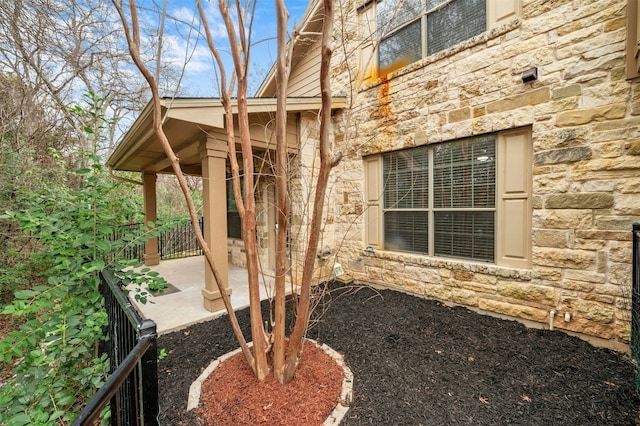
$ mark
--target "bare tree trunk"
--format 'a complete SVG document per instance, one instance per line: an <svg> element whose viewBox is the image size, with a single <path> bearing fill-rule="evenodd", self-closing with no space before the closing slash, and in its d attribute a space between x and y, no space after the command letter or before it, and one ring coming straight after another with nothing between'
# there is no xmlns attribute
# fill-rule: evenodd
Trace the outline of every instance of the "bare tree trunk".
<svg viewBox="0 0 640 426"><path fill-rule="evenodd" d="M226 75L223 62L213 41L209 28L208 21L200 0L195 0L205 29L209 48L219 66L222 80L221 99L225 110L229 159L231 164L234 193L243 229L243 238L247 265L250 307L250 318L253 343L253 357L250 363L258 380L264 380L269 370L267 359L269 344L264 328L260 302L260 291L256 230L256 205L254 191L254 165L247 106L247 75L249 60L248 36L245 31L246 14L238 0L233 3L236 7L236 16L240 22L237 26L233 21L229 6L225 0L219 0L218 6L226 28L235 70L233 81L237 80L237 97L236 102L239 134L244 175L244 197L241 197L240 188L239 166L236 158L234 112L230 93L232 88L226 88Z"/></svg>
<svg viewBox="0 0 640 426"><path fill-rule="evenodd" d="M206 242L198 225L198 218L192 198L178 159L169 143L162 127L161 102L157 83L152 74L141 59L140 52L140 34L135 0L130 0L131 26L128 22L121 3L117 0L112 0L121 18L132 59L146 80L152 92L153 112L153 125L156 133L177 177L186 201L196 237L203 251L208 264L218 285L222 283L219 272L213 260L212 254ZM229 296L225 291L220 291L222 299L229 316L233 331L250 365L254 368L253 359L232 307Z"/></svg>
<svg viewBox="0 0 640 426"><path fill-rule="evenodd" d="M275 315L273 332L274 348L273 368L275 377L278 382L284 383L285 349L286 338L285 331L285 280L287 265L286 249L288 229L288 214L289 200L288 193L287 136L286 132L287 122L286 100L290 65L290 55L286 47L287 43L286 37L287 29L288 13L283 0L276 0L277 28L277 48L276 71L277 98L276 121L276 191L277 221L278 227L276 239L276 266L274 311Z"/></svg>
<svg viewBox="0 0 640 426"><path fill-rule="evenodd" d="M320 166L315 188L314 202L308 241L303 265L302 282L295 325L290 337L288 358L284 374L284 383L287 383L293 379L296 370L302 353L304 339L309 323L311 295L311 288L322 220L326 192L331 169L337 165L340 160L340 156L333 158L331 150L331 107L332 97L330 79L330 72L331 58L333 49L331 40L332 36L334 12L332 0L324 0L324 14L321 44L321 64L320 79L322 102L320 113L320 139L319 143L320 159Z"/></svg>

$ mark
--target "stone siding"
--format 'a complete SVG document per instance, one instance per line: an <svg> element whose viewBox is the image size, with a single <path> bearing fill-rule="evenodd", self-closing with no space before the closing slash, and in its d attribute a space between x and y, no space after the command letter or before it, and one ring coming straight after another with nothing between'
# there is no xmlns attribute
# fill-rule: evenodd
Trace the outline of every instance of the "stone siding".
<svg viewBox="0 0 640 426"><path fill-rule="evenodd" d="M340 262L349 274L362 280L518 318L548 323L550 310L555 310L555 327L618 341L629 340L631 260L631 224L640 219L640 87L637 80L625 80L625 0L603 0L596 2L560 0L545 8L537 1L523 0L520 19L377 79L358 85L356 80L361 29L357 23L356 3L351 5L343 22L348 23L340 30L346 46L335 49L334 93L348 93L351 106L337 116L336 147L346 155L334 172L327 201L323 243L339 254L326 263ZM371 154L526 126L531 129L533 152L532 268L516 269L478 263L384 251L365 253L364 192L363 157ZM523 84L521 72L537 66L538 80ZM304 150L303 166L313 168L313 151Z"/></svg>

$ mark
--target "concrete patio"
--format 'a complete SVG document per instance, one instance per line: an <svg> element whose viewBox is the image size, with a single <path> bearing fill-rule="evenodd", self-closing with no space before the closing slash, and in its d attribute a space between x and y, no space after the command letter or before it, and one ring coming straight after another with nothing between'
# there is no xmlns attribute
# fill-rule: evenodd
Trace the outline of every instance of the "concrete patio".
<svg viewBox="0 0 640 426"><path fill-rule="evenodd" d="M186 258L162 261L159 265L149 267L159 273L170 284L170 288L163 295L149 296L146 304L140 304L130 292L130 300L145 319L150 319L156 322L158 334L164 334L184 328L192 324L213 319L225 314L225 310L210 312L203 307L203 298L201 292L204 287L204 272L205 260L204 255ZM228 268L229 286L232 291L231 301L234 311L249 306L249 295L247 281L247 270L230 264ZM262 278L260 292L262 301L272 295L274 278L266 276ZM286 293L290 293L289 287Z"/></svg>

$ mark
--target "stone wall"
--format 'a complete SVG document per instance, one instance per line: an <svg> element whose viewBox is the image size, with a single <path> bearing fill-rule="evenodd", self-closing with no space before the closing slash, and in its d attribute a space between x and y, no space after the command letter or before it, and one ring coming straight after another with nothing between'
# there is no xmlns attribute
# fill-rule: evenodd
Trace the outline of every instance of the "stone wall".
<svg viewBox="0 0 640 426"><path fill-rule="evenodd" d="M625 0L578 1L556 0L551 7L542 7L544 2L523 0L521 18L388 75L360 84L356 81L359 47L363 39L354 3L347 11L341 31L345 44L334 51L334 93L348 93L352 106L339 115L337 146L346 156L335 171L326 215L325 240L340 251L337 259L349 273L362 280L399 288L413 293L547 324L550 310L556 310L555 327L618 341L629 340L631 260L631 223L640 220L640 92L637 80L625 80ZM428 144L525 126L531 127L533 150L533 188L532 265L529 270L384 251L364 253L363 156L423 144ZM523 84L521 72L537 66L539 80Z"/></svg>

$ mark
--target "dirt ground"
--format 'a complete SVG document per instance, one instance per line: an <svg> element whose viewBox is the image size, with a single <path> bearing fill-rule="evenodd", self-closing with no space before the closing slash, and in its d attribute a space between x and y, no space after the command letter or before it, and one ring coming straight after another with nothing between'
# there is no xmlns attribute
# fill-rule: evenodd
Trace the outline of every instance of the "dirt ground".
<svg viewBox="0 0 640 426"><path fill-rule="evenodd" d="M638 425L640 401L634 382L634 368L626 354L595 347L580 339L557 331L528 329L522 324L479 314L460 307L448 307L440 303L389 290L379 291L365 287L357 288L332 287L308 336L341 352L354 374L354 401L341 424L346 425L382 424L415 425L543 425ZM169 354L159 365L161 424L166 425L212 424L185 410L189 387L211 361L237 347L227 316L159 337L159 346ZM240 322L248 334L249 310L238 312Z"/></svg>

